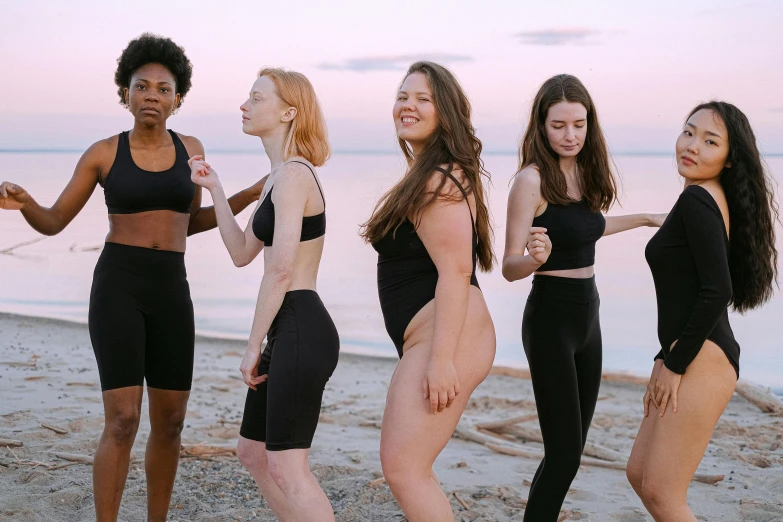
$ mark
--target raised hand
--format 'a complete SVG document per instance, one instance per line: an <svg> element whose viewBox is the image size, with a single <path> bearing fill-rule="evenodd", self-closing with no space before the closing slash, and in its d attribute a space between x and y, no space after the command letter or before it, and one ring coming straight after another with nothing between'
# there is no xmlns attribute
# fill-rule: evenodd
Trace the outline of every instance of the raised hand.
<svg viewBox="0 0 783 522"><path fill-rule="evenodd" d="M188 160L188 164L191 169L191 178L192 182L209 190L211 190L218 186L220 182L217 174L211 166L205 161L201 155L195 155Z"/></svg>
<svg viewBox="0 0 783 522"><path fill-rule="evenodd" d="M550 238L546 233L546 228L540 227L531 227L526 246L529 254L535 261L541 264L546 263L551 252L552 246Z"/></svg>
<svg viewBox="0 0 783 522"><path fill-rule="evenodd" d="M30 198L30 197L26 190L15 184L8 181L0 183L0 209L11 210L21 210Z"/></svg>

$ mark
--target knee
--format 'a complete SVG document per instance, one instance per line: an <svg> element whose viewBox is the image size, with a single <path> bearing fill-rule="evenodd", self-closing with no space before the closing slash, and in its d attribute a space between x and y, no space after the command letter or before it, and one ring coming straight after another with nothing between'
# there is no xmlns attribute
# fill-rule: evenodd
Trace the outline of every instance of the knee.
<svg viewBox="0 0 783 522"><path fill-rule="evenodd" d="M185 413L173 412L172 413L163 417L163 420L156 422L152 425L152 430L158 436L173 440L179 438L184 428L184 421Z"/></svg>
<svg viewBox="0 0 783 522"><path fill-rule="evenodd" d="M293 470L291 466L286 466L282 460L274 459L268 459L266 464L268 472L274 482L283 493L287 495L293 494L297 488L298 482L292 473Z"/></svg>
<svg viewBox="0 0 783 522"><path fill-rule="evenodd" d="M134 440L139 426L140 418L139 412L131 410L132 411L126 411L113 415L111 419L106 423L105 433L117 443L126 444L132 444Z"/></svg>
<svg viewBox="0 0 783 522"><path fill-rule="evenodd" d="M653 517L658 518L665 514L667 510L673 508L676 504L666 490L664 486L649 480L643 480L641 487L641 497L645 505Z"/></svg>
<svg viewBox="0 0 783 522"><path fill-rule="evenodd" d="M412 462L397 452L382 448L381 451L381 461L382 469L385 480L392 492L396 494L403 488L412 484L416 477L416 470ZM431 476L431 471L427 476Z"/></svg>
<svg viewBox="0 0 783 522"><path fill-rule="evenodd" d="M266 454L265 450L261 447L261 443L243 438L240 438L237 444L237 457L243 466L252 473L256 472L267 473L268 469Z"/></svg>

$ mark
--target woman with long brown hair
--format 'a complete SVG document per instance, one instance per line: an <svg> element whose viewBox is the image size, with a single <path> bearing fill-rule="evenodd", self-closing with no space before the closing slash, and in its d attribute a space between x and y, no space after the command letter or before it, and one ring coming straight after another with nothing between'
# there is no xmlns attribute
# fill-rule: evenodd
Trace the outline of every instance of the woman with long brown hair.
<svg viewBox="0 0 783 522"><path fill-rule="evenodd" d="M601 376L602 346L599 316L599 298L594 276L595 244L600 237L643 226L659 226L664 216L647 214L603 217L616 198L616 185L606 144L591 97L582 83L573 76L563 74L551 78L542 85L534 99L530 120L519 150L519 167L509 195L503 274L508 281L515 281L535 274L523 316L522 339L530 370L544 445L545 456L533 479L524 516L525 521L545 522L556 521L566 493L578 470L584 445L597 400Z"/></svg>
<svg viewBox="0 0 783 522"><path fill-rule="evenodd" d="M231 212L217 173L199 156L190 159L193 180L210 191L214 202L221 236L236 266L246 266L264 249L264 271L247 348L240 370L248 389L237 449L238 458L250 472L274 514L282 522L326 522L335 519L331 504L310 470L308 462L309 452L319 418L323 391L338 362L339 338L333 322L315 289L326 230L325 199L314 168L325 163L330 154L325 121L312 85L302 73L275 68L265 68L260 71L241 110L244 133L261 139L272 168L264 193L244 231L240 228ZM265 351L261 351L264 337L267 341Z"/></svg>
<svg viewBox="0 0 783 522"><path fill-rule="evenodd" d="M438 522L454 520L450 505L431 469L434 461L449 440L471 394L489 373L495 354L495 330L476 277L477 263L484 272L492 268L491 230L482 176L488 177L480 158L481 146L470 121L470 103L452 72L432 62L419 62L411 65L399 88L392 113L399 143L409 167L402 179L381 198L361 234L378 252L378 291L386 328L401 357L390 383L381 434L381 461L385 478L410 522Z"/></svg>
<svg viewBox="0 0 783 522"><path fill-rule="evenodd" d="M777 256L774 227L777 216L771 181L766 173L748 118L733 104L715 101L697 105L690 113L676 142L677 168L686 185L663 226L649 242L645 254L655 282L658 311L658 337L661 344L644 398L644 416L627 467L627 478L655 521L682 522L697 520L687 504L687 489L706 449L715 426L733 394L739 374L740 348L729 325L728 306L741 313L757 308L771 298L777 275Z"/></svg>

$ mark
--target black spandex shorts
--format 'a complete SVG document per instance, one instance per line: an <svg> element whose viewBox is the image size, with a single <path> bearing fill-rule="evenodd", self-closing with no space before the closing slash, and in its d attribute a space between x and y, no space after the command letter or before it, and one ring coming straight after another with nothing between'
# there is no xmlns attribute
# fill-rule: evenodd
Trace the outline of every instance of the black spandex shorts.
<svg viewBox="0 0 783 522"><path fill-rule="evenodd" d="M266 449L271 451L310 448L319 418L323 391L337 364L339 353L339 337L334 324L317 293L311 290L288 291L267 335L267 344L259 364L258 375L268 374L268 380L257 386L257 391L248 390L240 433L245 438L266 443Z"/></svg>
<svg viewBox="0 0 783 522"><path fill-rule="evenodd" d="M191 389L194 355L194 315L185 269L183 253L151 249L107 242L95 267L89 306L89 331L98 366L103 391L130 386L143 386L146 377L147 387L169 390L187 391Z"/></svg>

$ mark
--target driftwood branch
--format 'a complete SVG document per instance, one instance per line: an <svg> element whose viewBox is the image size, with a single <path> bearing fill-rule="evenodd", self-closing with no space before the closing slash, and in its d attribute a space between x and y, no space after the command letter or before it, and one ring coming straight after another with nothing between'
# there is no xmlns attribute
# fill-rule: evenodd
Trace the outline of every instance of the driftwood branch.
<svg viewBox="0 0 783 522"><path fill-rule="evenodd" d="M763 387L740 379L737 383L735 391L740 396L757 407L763 412L779 416L783 416L783 403L776 397L772 393L769 389Z"/></svg>
<svg viewBox="0 0 783 522"><path fill-rule="evenodd" d="M19 248L33 244L42 241L48 237L46 236L43 236L22 242L0 250L0 254L9 255L13 255L13 251Z"/></svg>

